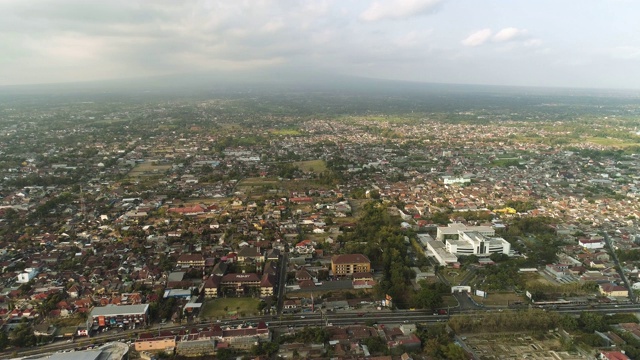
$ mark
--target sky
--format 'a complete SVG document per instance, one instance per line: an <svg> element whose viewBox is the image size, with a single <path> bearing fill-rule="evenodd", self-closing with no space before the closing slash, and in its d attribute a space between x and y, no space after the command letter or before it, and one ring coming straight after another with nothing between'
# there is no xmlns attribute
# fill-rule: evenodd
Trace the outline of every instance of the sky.
<svg viewBox="0 0 640 360"><path fill-rule="evenodd" d="M58 83L204 73L277 73L342 74L361 77L439 83L565 87L640 89L640 1L636 0L219 0L0 0L0 85Z"/></svg>

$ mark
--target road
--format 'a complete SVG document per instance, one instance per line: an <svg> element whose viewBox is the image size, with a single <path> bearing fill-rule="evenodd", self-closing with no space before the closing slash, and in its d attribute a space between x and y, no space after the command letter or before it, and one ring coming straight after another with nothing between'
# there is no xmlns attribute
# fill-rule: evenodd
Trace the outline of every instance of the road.
<svg viewBox="0 0 640 360"><path fill-rule="evenodd" d="M336 326L360 324L361 325L374 323L379 324L425 323L446 322L450 317L459 314L480 314L488 312L513 311L517 310L504 308L500 309L494 308L489 309L481 308L473 309L451 309L451 315L433 315L432 311L424 310L410 310L355 312L322 313L318 312L305 314L289 315L277 317L269 315L222 322L215 324L225 327L237 327L246 322L266 321L270 328L283 330L330 324ZM0 353L0 359L9 356L14 352L20 356L36 355L87 346L93 343L98 344L114 341L131 339L142 333L150 333L161 330L178 332L187 329L198 329L208 327L208 323L185 325L156 325L148 329L140 329L117 332L109 332L90 338L79 339L74 343L59 342L38 347L20 350L12 349L4 353ZM584 306L565 306L546 310L578 316L583 310L608 314L621 313L640 312L640 306L636 304L626 304L610 305L606 304L594 307Z"/></svg>
<svg viewBox="0 0 640 360"><path fill-rule="evenodd" d="M630 284L622 268L618 259L617 254L611 243L611 241L607 233L603 232L603 236L608 249L608 253L612 255L616 268L624 283L626 288L629 293L629 297L632 302L637 302L636 297Z"/></svg>
<svg viewBox="0 0 640 360"><path fill-rule="evenodd" d="M277 314L282 314L283 304L285 296L286 281L287 277L288 254L285 252L283 252L281 262L279 269L280 269L278 284L277 295L278 300L277 303Z"/></svg>

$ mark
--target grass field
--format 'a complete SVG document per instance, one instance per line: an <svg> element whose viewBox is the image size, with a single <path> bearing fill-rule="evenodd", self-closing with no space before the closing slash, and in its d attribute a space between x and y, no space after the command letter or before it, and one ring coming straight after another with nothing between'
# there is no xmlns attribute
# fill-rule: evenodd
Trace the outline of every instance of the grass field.
<svg viewBox="0 0 640 360"><path fill-rule="evenodd" d="M328 169L324 160L309 160L311 161L307 161L295 162L294 165L301 169L304 172L309 173L311 172L319 174L322 173Z"/></svg>
<svg viewBox="0 0 640 360"><path fill-rule="evenodd" d="M449 282L452 286L456 286L464 279L468 272L466 270L458 269L446 269L441 272L441 273Z"/></svg>
<svg viewBox="0 0 640 360"><path fill-rule="evenodd" d="M625 141L621 139L611 138L590 137L585 140L592 143L604 146L616 147L621 148L632 146L636 146L640 145L639 143Z"/></svg>
<svg viewBox="0 0 640 360"><path fill-rule="evenodd" d="M233 316L234 312L239 316L254 316L258 314L257 308L260 301L259 299L251 298L222 298L218 299L214 299L206 302L201 312L201 318L225 318Z"/></svg>
<svg viewBox="0 0 640 360"><path fill-rule="evenodd" d="M266 185L275 185L281 182L276 178L268 178L254 177L252 178L247 178L240 181L237 186L244 187L256 187Z"/></svg>
<svg viewBox="0 0 640 360"><path fill-rule="evenodd" d="M165 171L171 168L171 165L156 165L151 161L138 164L126 175L131 178L136 177L149 176L162 174Z"/></svg>

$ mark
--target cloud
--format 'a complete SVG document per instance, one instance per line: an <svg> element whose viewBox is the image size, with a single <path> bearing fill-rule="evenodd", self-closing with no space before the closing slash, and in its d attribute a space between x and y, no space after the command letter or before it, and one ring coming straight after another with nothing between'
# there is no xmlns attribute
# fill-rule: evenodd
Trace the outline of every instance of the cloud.
<svg viewBox="0 0 640 360"><path fill-rule="evenodd" d="M360 15L360 19L366 21L395 20L404 19L427 14L433 12L444 0L398 0L396 1L386 0L376 1Z"/></svg>
<svg viewBox="0 0 640 360"><path fill-rule="evenodd" d="M515 28L516 27L507 27L509 28L504 28L500 30L493 36L492 40L495 42L505 42L517 40L521 39L527 36L527 30Z"/></svg>
<svg viewBox="0 0 640 360"><path fill-rule="evenodd" d="M484 28L486 29L479 30L471 34L466 38L462 42L463 45L473 47L478 46L483 44L491 38L492 32L490 28Z"/></svg>

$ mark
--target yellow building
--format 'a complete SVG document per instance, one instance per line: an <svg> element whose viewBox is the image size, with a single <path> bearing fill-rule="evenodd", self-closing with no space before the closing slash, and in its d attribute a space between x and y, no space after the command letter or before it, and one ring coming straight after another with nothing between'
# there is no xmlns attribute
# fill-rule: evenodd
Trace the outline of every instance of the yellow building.
<svg viewBox="0 0 640 360"><path fill-rule="evenodd" d="M371 272L370 261L365 255L361 254L344 254L333 256L331 260L331 268L334 276L339 276L350 275L355 273Z"/></svg>
<svg viewBox="0 0 640 360"><path fill-rule="evenodd" d="M137 352L146 351L164 351L168 353L173 353L174 349L176 346L176 336L163 336L161 337L141 338L135 341L134 347Z"/></svg>

